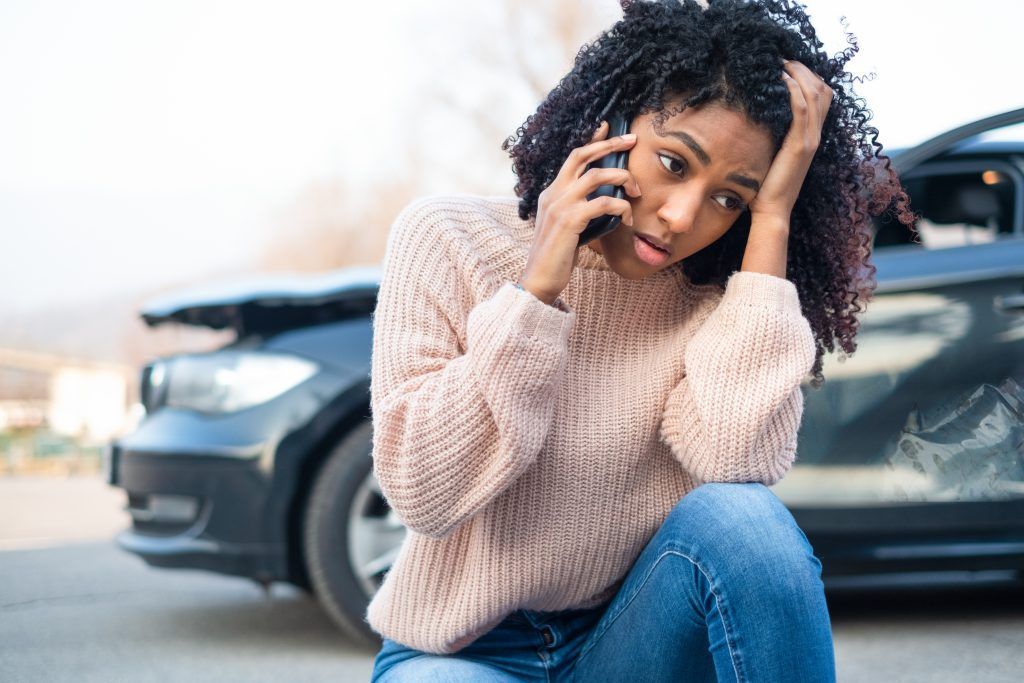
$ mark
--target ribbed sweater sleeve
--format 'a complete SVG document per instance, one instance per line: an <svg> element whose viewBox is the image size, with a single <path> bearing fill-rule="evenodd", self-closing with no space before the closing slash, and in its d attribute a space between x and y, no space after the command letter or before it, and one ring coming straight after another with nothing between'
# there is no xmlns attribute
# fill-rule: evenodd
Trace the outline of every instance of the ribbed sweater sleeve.
<svg viewBox="0 0 1024 683"><path fill-rule="evenodd" d="M770 486L781 480L796 459L797 434L805 405L800 383L811 370L816 352L812 329L801 311L796 284L784 278L751 271L737 271L730 277L721 300L687 344L684 353L684 377L668 394L659 433L682 465L704 482L760 482Z"/></svg>
<svg viewBox="0 0 1024 683"><path fill-rule="evenodd" d="M496 285L488 297L473 305L472 285L479 287L490 271L474 269L472 255L461 250L457 209L428 197L414 201L400 212L389 235L373 322L371 373L371 409L373 421L373 468L385 498L407 529L434 538L445 537L470 519L510 485L535 461L548 433L554 413L555 398L567 361L567 340L577 315L560 300L552 307L507 281ZM465 329L464 350L457 330Z"/></svg>

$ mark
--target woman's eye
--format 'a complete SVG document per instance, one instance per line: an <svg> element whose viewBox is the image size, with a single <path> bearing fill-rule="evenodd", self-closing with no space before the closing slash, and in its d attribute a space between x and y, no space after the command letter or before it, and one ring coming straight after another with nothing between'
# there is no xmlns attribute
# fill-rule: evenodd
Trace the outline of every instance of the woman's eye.
<svg viewBox="0 0 1024 683"><path fill-rule="evenodd" d="M663 166L670 172L678 176L687 169L687 165L685 161L667 155L659 154L658 156L661 161ZM745 204L737 198L729 195L721 195L716 198L716 202L719 198L727 201L725 203L719 202L726 210L742 210ZM671 164L678 166L678 170L672 169Z"/></svg>
<svg viewBox="0 0 1024 683"><path fill-rule="evenodd" d="M744 205L742 201L734 197L726 195L722 195L718 197L727 200L731 203L720 203L723 207L729 210L738 210L743 209Z"/></svg>
<svg viewBox="0 0 1024 683"><path fill-rule="evenodd" d="M659 154L659 158L661 161L663 166L672 173L677 175L686 170L686 163L679 159L665 155ZM674 170L664 161L668 161L671 164L676 164L679 168L678 170Z"/></svg>

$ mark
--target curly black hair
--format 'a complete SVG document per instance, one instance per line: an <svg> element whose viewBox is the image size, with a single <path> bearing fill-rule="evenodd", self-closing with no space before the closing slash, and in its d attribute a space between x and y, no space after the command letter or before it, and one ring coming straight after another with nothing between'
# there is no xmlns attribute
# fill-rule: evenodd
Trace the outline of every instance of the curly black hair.
<svg viewBox="0 0 1024 683"><path fill-rule="evenodd" d="M786 0L709 0L706 8L694 0L620 1L624 17L579 51L573 67L501 148L512 156L521 220L536 216L539 194L554 180L571 150L586 144L610 108L630 117L656 111L655 127L687 108L713 102L739 112L769 131L778 152L792 119L788 90L781 79L782 59L797 60L819 76L836 93L821 130L821 140L791 214L786 275L798 288L802 309L814 332L817 350L811 386L821 387L824 353L839 344L842 359L856 350L857 317L877 287L875 267L869 262L872 236L870 215L890 214L916 234L908 197L880 143L864 100L852 94L849 83L864 80L843 70L859 49L854 35L846 32L848 47L833 58L825 54L803 6ZM750 213L745 211L721 238L677 264L693 283L724 285L732 273L739 270L750 229Z"/></svg>

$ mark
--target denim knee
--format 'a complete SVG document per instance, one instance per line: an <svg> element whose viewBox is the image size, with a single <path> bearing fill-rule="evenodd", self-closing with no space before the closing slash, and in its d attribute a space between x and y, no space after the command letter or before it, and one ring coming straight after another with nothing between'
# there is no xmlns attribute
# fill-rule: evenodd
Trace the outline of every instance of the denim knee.
<svg viewBox="0 0 1024 683"><path fill-rule="evenodd" d="M723 569L730 567L743 571L757 564L771 568L773 574L782 567L793 569L809 566L820 578L821 566L806 536L782 501L764 484L756 482L729 483L721 482L707 482L693 489L677 503L666 519L661 530L665 539L694 549Z"/></svg>

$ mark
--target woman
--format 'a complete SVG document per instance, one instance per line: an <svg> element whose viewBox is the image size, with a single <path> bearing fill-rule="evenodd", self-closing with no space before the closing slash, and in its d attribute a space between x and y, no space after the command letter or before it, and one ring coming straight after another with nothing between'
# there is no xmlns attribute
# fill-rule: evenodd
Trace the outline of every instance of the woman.
<svg viewBox="0 0 1024 683"><path fill-rule="evenodd" d="M905 195L866 122L869 115L844 87L844 64L856 50L828 59L804 12L785 1L623 2L624 18L579 53L574 67L522 127L511 152L518 177L515 197L448 196L420 198L400 212L389 237L374 324L371 394L374 470L384 495L410 532L367 611L368 622L383 638L372 681L835 680L833 649L819 561L789 511L769 489L792 467L803 404L800 382L811 372L819 383L824 349L853 352L858 296L870 293L867 218L895 201L901 220L911 222ZM591 220L607 213L623 219L616 229L580 246L580 236ZM630 152L626 168L586 169L590 163L620 149ZM633 136L609 137L606 115L626 115ZM623 186L625 198L587 199L601 184Z"/></svg>

